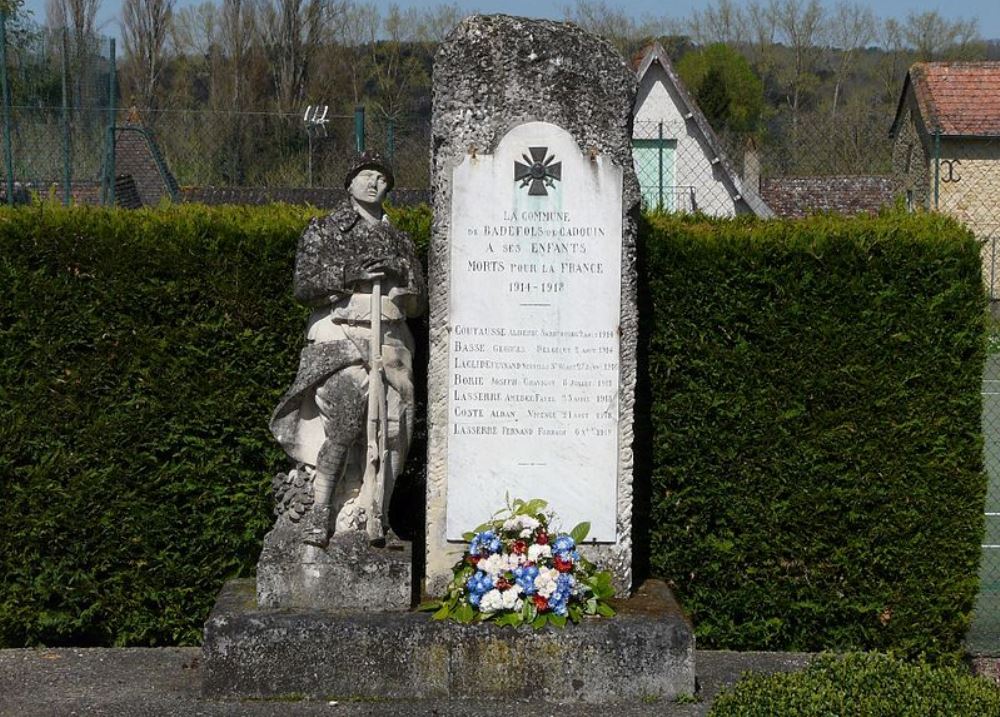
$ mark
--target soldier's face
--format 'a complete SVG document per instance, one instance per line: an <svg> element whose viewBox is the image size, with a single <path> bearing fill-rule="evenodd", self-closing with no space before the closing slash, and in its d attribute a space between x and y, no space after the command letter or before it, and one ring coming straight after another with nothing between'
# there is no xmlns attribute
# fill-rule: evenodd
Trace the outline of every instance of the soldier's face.
<svg viewBox="0 0 1000 717"><path fill-rule="evenodd" d="M381 204L387 192L388 183L386 177L380 171L373 169L363 169L352 179L349 188L349 193L358 201L368 204Z"/></svg>

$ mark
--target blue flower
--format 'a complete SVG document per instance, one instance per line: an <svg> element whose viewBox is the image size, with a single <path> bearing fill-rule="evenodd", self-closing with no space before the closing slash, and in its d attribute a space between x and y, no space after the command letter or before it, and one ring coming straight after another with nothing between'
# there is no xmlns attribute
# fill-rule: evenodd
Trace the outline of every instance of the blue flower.
<svg viewBox="0 0 1000 717"><path fill-rule="evenodd" d="M563 558L572 558L576 554L573 549L575 548L575 542L571 536L567 535L559 535L554 542L552 546L553 552Z"/></svg>
<svg viewBox="0 0 1000 717"><path fill-rule="evenodd" d="M469 545L469 553L472 555L477 555L498 553L501 549L501 539L492 530L488 530L475 535Z"/></svg>
<svg viewBox="0 0 1000 717"><path fill-rule="evenodd" d="M557 588L548 599L548 606L555 614L563 616L567 615L568 611L567 603L569 598L568 591L567 593Z"/></svg>
<svg viewBox="0 0 1000 717"><path fill-rule="evenodd" d="M468 602L474 606L478 606L481 596L494 587L493 580L482 571L477 571L467 579L466 588L468 592Z"/></svg>
<svg viewBox="0 0 1000 717"><path fill-rule="evenodd" d="M534 595L536 591L534 581L539 572L538 568L534 566L518 566L513 571L516 583L522 590L525 595Z"/></svg>

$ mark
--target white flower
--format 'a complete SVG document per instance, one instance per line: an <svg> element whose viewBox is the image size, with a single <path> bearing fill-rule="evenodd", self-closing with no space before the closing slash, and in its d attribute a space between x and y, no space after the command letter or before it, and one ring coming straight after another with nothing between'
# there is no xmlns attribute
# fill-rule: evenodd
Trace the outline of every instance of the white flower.
<svg viewBox="0 0 1000 717"><path fill-rule="evenodd" d="M540 558L544 558L551 557L551 547L547 544L544 545L534 544L528 548L527 559L532 562L537 563Z"/></svg>
<svg viewBox="0 0 1000 717"><path fill-rule="evenodd" d="M513 553L503 554L502 570L507 571L512 571L519 566L525 563L527 560L526 556Z"/></svg>
<svg viewBox="0 0 1000 717"><path fill-rule="evenodd" d="M541 568L538 575L534 581L534 585L539 595L546 598L550 597L556 588L556 581L559 575L558 571L552 568Z"/></svg>
<svg viewBox="0 0 1000 717"><path fill-rule="evenodd" d="M523 529L532 530L536 529L540 524L540 522L534 518L529 516L520 516L521 520L521 526Z"/></svg>
<svg viewBox="0 0 1000 717"><path fill-rule="evenodd" d="M500 572L505 570L504 563L504 559L501 554L497 553L491 555L486 558L480 560L477 565L477 568L491 577L495 577Z"/></svg>
<svg viewBox="0 0 1000 717"><path fill-rule="evenodd" d="M490 613L498 611L503 608L503 598L499 590L493 589L488 591L482 596L479 608L482 613Z"/></svg>
<svg viewBox="0 0 1000 717"><path fill-rule="evenodd" d="M503 524L503 530L510 532L520 531L520 537L528 537L540 524L538 520L530 516L524 515L517 515L506 520Z"/></svg>
<svg viewBox="0 0 1000 717"><path fill-rule="evenodd" d="M523 605L523 601L519 597L521 590L520 586L514 585L509 589L501 593L503 610L520 610Z"/></svg>

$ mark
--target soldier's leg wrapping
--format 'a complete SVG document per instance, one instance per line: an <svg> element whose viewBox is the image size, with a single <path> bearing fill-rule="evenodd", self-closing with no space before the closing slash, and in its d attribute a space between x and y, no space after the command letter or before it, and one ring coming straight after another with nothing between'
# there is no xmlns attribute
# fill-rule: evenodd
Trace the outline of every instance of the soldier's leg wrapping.
<svg viewBox="0 0 1000 717"><path fill-rule="evenodd" d="M314 497L316 505L328 505L335 485L343 473L351 446L363 437L367 410L367 373L362 366L350 366L332 375L316 390L315 401L320 412L326 438L318 454L314 484Z"/></svg>

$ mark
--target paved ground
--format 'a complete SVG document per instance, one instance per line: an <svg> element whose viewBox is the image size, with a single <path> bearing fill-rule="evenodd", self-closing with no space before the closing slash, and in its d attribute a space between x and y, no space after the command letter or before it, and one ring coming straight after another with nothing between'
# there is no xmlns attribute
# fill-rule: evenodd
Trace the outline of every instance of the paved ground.
<svg viewBox="0 0 1000 717"><path fill-rule="evenodd" d="M715 695L747 670L770 672L800 669L810 657L801 653L745 653L697 651L696 662L700 701L692 704L666 703L617 703L598 706L547 704L525 701L507 703L439 700L340 702L238 701L209 701L200 699L199 648L163 648L89 649L67 648L63 649L0 650L0 717L38 717L107 716L148 717L165 715L270 717L280 715L323 715L329 717L355 717L363 715L394 715L448 717L529 713L538 717L607 714L623 717L658 715L669 717L700 717L706 714Z"/></svg>

